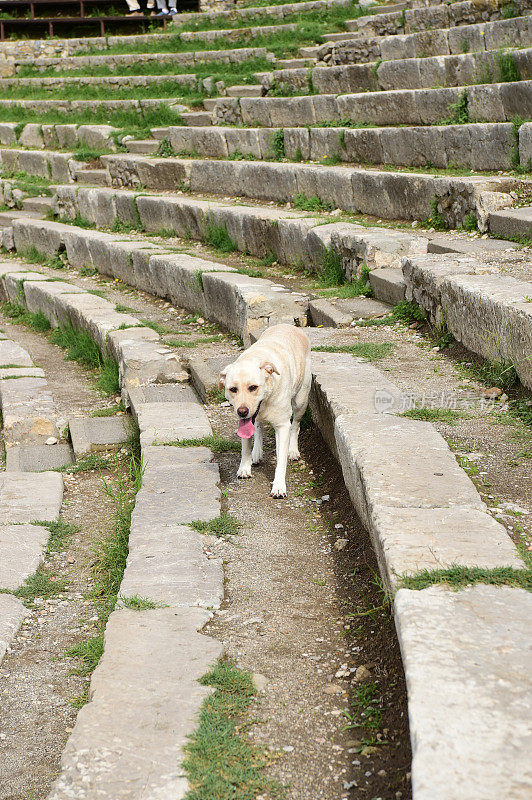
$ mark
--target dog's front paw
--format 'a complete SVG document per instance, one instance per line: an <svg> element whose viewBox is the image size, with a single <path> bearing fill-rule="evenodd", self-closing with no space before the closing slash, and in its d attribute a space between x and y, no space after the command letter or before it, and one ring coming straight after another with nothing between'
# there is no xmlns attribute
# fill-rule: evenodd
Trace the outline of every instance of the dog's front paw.
<svg viewBox="0 0 532 800"><path fill-rule="evenodd" d="M251 469L251 465L247 466L247 465L242 466L241 464L237 472L237 478L242 479L244 479L251 478L252 474Z"/></svg>
<svg viewBox="0 0 532 800"><path fill-rule="evenodd" d="M288 454L288 460L292 461L296 461L300 459L301 458L300 453L298 449L293 449L295 450L290 450Z"/></svg>
<svg viewBox="0 0 532 800"><path fill-rule="evenodd" d="M286 484L283 482L274 482L271 489L270 495L274 498L279 498L277 499L285 498L287 494Z"/></svg>

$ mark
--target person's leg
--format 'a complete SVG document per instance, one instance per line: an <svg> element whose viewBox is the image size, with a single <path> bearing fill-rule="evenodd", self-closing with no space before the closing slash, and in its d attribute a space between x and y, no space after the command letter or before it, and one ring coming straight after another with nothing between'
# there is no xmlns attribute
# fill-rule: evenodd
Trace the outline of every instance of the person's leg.
<svg viewBox="0 0 532 800"><path fill-rule="evenodd" d="M126 0L127 5L129 10L128 16L133 16L142 15L142 14L138 0Z"/></svg>
<svg viewBox="0 0 532 800"><path fill-rule="evenodd" d="M166 0L156 0L158 11L158 12L157 16L161 16L169 14L167 5Z"/></svg>

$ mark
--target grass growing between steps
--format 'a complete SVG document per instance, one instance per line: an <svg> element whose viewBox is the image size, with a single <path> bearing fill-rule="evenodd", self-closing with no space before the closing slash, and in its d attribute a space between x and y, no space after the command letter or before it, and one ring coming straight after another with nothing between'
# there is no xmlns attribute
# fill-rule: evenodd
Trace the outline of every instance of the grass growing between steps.
<svg viewBox="0 0 532 800"><path fill-rule="evenodd" d="M36 521L31 523L48 529L50 533L50 537L47 546L47 553L60 551L65 549L73 535L81 531L81 527L74 524L67 523L61 520L55 521Z"/></svg>
<svg viewBox="0 0 532 800"><path fill-rule="evenodd" d="M163 446L192 447L208 447L213 453L230 452L240 452L241 446L239 442L228 439L215 435L192 439L182 439L165 442Z"/></svg>
<svg viewBox="0 0 532 800"><path fill-rule="evenodd" d="M214 687L214 693L205 700L201 709L198 728L184 747L185 756L183 768L187 774L191 788L186 795L186 800L251 800L260 794L267 793L268 798L281 798L286 796L282 786L265 775L269 762L266 750L254 744L247 735L253 723L247 716L256 694L250 673L237 668L233 662L221 659L200 681L202 685Z"/></svg>
<svg viewBox="0 0 532 800"><path fill-rule="evenodd" d="M1 308L3 313L12 321L18 324L24 324L36 332L45 332L49 331L51 326L49 321L42 311L34 312L28 311L26 307L20 304L8 302L2 304Z"/></svg>
<svg viewBox="0 0 532 800"><path fill-rule="evenodd" d="M401 576L401 587L416 590L420 590L436 584L444 584L456 590L479 583L500 586L510 586L532 591L532 568L515 569L510 567L501 567L490 569L485 569L478 567L466 567L455 565L447 569L425 570L410 576Z"/></svg>
<svg viewBox="0 0 532 800"><path fill-rule="evenodd" d="M219 538L226 536L236 535L240 533L242 526L235 517L223 512L221 515L208 521L192 521L189 526L202 533L211 534Z"/></svg>
<svg viewBox="0 0 532 800"><path fill-rule="evenodd" d="M403 417L415 420L428 421L430 422L441 421L454 426L459 419L469 418L470 415L449 409L435 408L414 408L397 415Z"/></svg>
<svg viewBox="0 0 532 800"><path fill-rule="evenodd" d="M104 357L95 341L84 331L75 328L70 324L60 326L52 331L50 338L51 342L58 345L66 350L66 359L78 361L83 366L100 371L97 380L98 388L105 394L109 395L118 393L120 389L118 365L114 359Z"/></svg>
<svg viewBox="0 0 532 800"><path fill-rule="evenodd" d="M0 588L0 594L10 594L20 599L26 607L31 607L37 597L47 599L65 593L67 586L66 582L60 579L55 575L48 571L45 567L41 566L34 574L25 579L23 585L15 590Z"/></svg>
<svg viewBox="0 0 532 800"><path fill-rule="evenodd" d="M136 495L142 484L142 466L137 457L132 453L126 470L116 462L116 477L113 483L104 480L105 491L114 505L113 520L113 531L106 537L101 539L94 547L94 568L95 586L90 596L96 603L98 618L98 634L77 644L66 652L67 657L77 659L78 663L73 672L84 677L90 675L98 663L103 652L104 632L107 621L115 607L127 558L131 517Z"/></svg>
<svg viewBox="0 0 532 800"><path fill-rule="evenodd" d="M346 353L356 357L360 357L368 361L375 361L383 359L392 353L394 348L394 344L389 342L378 343L368 342L359 342L351 345L325 345L312 347L312 351L317 352Z"/></svg>
<svg viewBox="0 0 532 800"><path fill-rule="evenodd" d="M129 134L139 138L150 138L152 127L179 126L183 124L181 116L170 108L167 104L161 102L156 109L126 109L111 111L105 107L81 111L62 112L54 111L39 113L16 104L1 109L2 122L16 122L23 127L27 123L52 124L107 124L120 129L118 136Z"/></svg>

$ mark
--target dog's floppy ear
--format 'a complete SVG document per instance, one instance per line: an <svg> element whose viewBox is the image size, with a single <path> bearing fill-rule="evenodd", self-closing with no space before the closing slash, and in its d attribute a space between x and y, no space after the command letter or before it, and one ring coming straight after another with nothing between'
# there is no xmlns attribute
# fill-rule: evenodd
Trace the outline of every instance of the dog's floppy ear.
<svg viewBox="0 0 532 800"><path fill-rule="evenodd" d="M269 377L274 372L279 375L280 374L276 367L270 362L266 362L262 364L260 368L265 370Z"/></svg>
<svg viewBox="0 0 532 800"><path fill-rule="evenodd" d="M219 374L218 385L217 383L219 391L223 391L225 384L226 374L226 370L224 370Z"/></svg>

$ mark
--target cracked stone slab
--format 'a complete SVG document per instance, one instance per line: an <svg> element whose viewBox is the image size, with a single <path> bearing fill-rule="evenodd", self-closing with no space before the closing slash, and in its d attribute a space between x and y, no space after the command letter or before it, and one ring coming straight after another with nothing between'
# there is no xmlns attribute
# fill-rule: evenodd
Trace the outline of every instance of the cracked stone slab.
<svg viewBox="0 0 532 800"><path fill-rule="evenodd" d="M131 526L127 564L120 589L121 597L139 596L172 607L188 607L219 608L223 598L223 569L221 560L207 557L204 549L208 539L202 534L187 526L181 525L141 525L136 523Z"/></svg>
<svg viewBox="0 0 532 800"><path fill-rule="evenodd" d="M74 730L67 743L61 761L61 773L52 787L49 800L157 800L182 799L189 787L181 766L184 745L197 726L198 714L203 700L213 691L198 682L223 651L220 643L198 632L211 616L203 609L179 609L165 608L139 612L121 608L112 613L106 626L104 654L92 677L89 703L80 710Z"/></svg>
<svg viewBox="0 0 532 800"><path fill-rule="evenodd" d="M8 525L0 525L0 588L13 590L21 586L25 579L36 571L43 559L44 551L50 535L49 531L41 526L28 524L18 525Z"/></svg>
<svg viewBox="0 0 532 800"><path fill-rule="evenodd" d="M212 435L212 430L205 411L198 402L170 402L164 403L150 402L142 405L137 409L138 421L141 432L141 446L150 445L156 442L167 442L182 439L196 439Z"/></svg>
<svg viewBox="0 0 532 800"><path fill-rule="evenodd" d="M36 520L58 520L60 512L63 492L63 478L59 473L51 472L44 472L39 474L23 473L0 473L0 524L15 523L26 523Z"/></svg>
<svg viewBox="0 0 532 800"><path fill-rule="evenodd" d="M70 417L68 423L74 452L77 457L93 452L101 451L111 446L126 442L131 436L132 429L130 419L126 416L111 416L109 417Z"/></svg>
<svg viewBox="0 0 532 800"><path fill-rule="evenodd" d="M11 642L16 635L25 616L29 613L20 600L8 594L0 594L0 664Z"/></svg>
<svg viewBox="0 0 532 800"><path fill-rule="evenodd" d="M406 675L411 738L413 747L412 780L413 796L418 800L500 800L504 798L528 800L532 793L532 763L529 756L532 748L532 671L531 625L532 613L532 594L520 589L479 584L456 592L440 586L419 591L401 590L395 595L395 619Z"/></svg>

